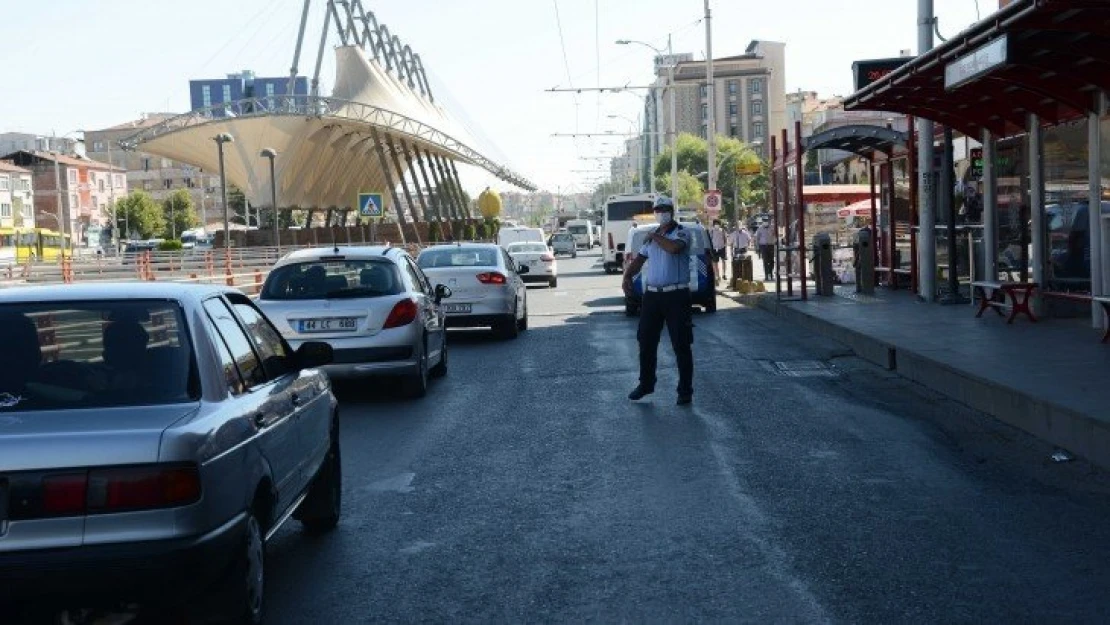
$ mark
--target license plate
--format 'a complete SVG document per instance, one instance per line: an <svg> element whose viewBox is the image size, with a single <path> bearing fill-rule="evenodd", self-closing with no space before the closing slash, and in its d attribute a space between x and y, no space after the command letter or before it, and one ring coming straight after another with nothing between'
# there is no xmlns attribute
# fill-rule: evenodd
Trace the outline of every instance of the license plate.
<svg viewBox="0 0 1110 625"><path fill-rule="evenodd" d="M300 320L299 325L299 332L304 333L329 332L354 332L357 328L357 318L323 318L319 319L308 319Z"/></svg>
<svg viewBox="0 0 1110 625"><path fill-rule="evenodd" d="M472 308L472 304L444 304L444 312L450 314L467 314L471 312Z"/></svg>

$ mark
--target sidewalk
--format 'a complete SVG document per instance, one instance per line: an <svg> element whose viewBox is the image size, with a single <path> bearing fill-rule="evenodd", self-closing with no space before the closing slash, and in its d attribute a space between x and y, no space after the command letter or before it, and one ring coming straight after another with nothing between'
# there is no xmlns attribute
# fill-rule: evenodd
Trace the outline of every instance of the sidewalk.
<svg viewBox="0 0 1110 625"><path fill-rule="evenodd" d="M1043 319L1036 325L1021 317L1010 326L990 310L977 320L970 305L945 306L921 303L909 292L877 289L874 297L855 294L854 286L837 287L834 297L819 297L810 292L809 301L777 302L771 282L771 293L742 296L732 292L723 293L744 304L758 306L809 329L848 345L857 355L1069 451L1082 456L1103 467L1110 468L1110 346L1099 343L1101 334L1089 327L1086 319Z"/></svg>

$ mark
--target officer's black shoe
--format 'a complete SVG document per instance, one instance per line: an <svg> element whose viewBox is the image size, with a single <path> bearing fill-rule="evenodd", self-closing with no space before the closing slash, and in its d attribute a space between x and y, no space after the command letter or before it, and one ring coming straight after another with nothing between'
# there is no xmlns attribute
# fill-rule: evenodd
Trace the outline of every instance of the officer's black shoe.
<svg viewBox="0 0 1110 625"><path fill-rule="evenodd" d="M681 406L682 405L689 405L692 401L692 395L688 394L679 394L676 404Z"/></svg>
<svg viewBox="0 0 1110 625"><path fill-rule="evenodd" d="M654 392L653 388L642 385L638 385L628 396L629 400L635 401L639 400L648 395Z"/></svg>

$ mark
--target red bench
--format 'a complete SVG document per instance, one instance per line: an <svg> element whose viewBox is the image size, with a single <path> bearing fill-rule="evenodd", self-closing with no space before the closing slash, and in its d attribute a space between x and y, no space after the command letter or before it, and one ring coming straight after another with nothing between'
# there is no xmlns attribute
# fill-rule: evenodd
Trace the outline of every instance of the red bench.
<svg viewBox="0 0 1110 625"><path fill-rule="evenodd" d="M1010 314L1006 322L1011 325L1018 314L1024 314L1033 322L1037 321L1029 305L1032 293L1039 286L1035 283L1024 282L977 281L972 283L973 298L977 297L979 301L979 306L976 317L980 317L989 308L994 309L1000 316L1004 316L1003 309L1009 309Z"/></svg>

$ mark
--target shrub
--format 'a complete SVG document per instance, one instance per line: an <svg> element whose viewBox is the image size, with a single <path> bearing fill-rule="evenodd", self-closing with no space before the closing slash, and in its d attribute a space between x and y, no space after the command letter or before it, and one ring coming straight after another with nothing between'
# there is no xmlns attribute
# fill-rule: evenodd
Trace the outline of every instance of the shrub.
<svg viewBox="0 0 1110 625"><path fill-rule="evenodd" d="M183 245L181 241L174 239L169 240L162 241L158 246L158 251L180 251L183 249Z"/></svg>

